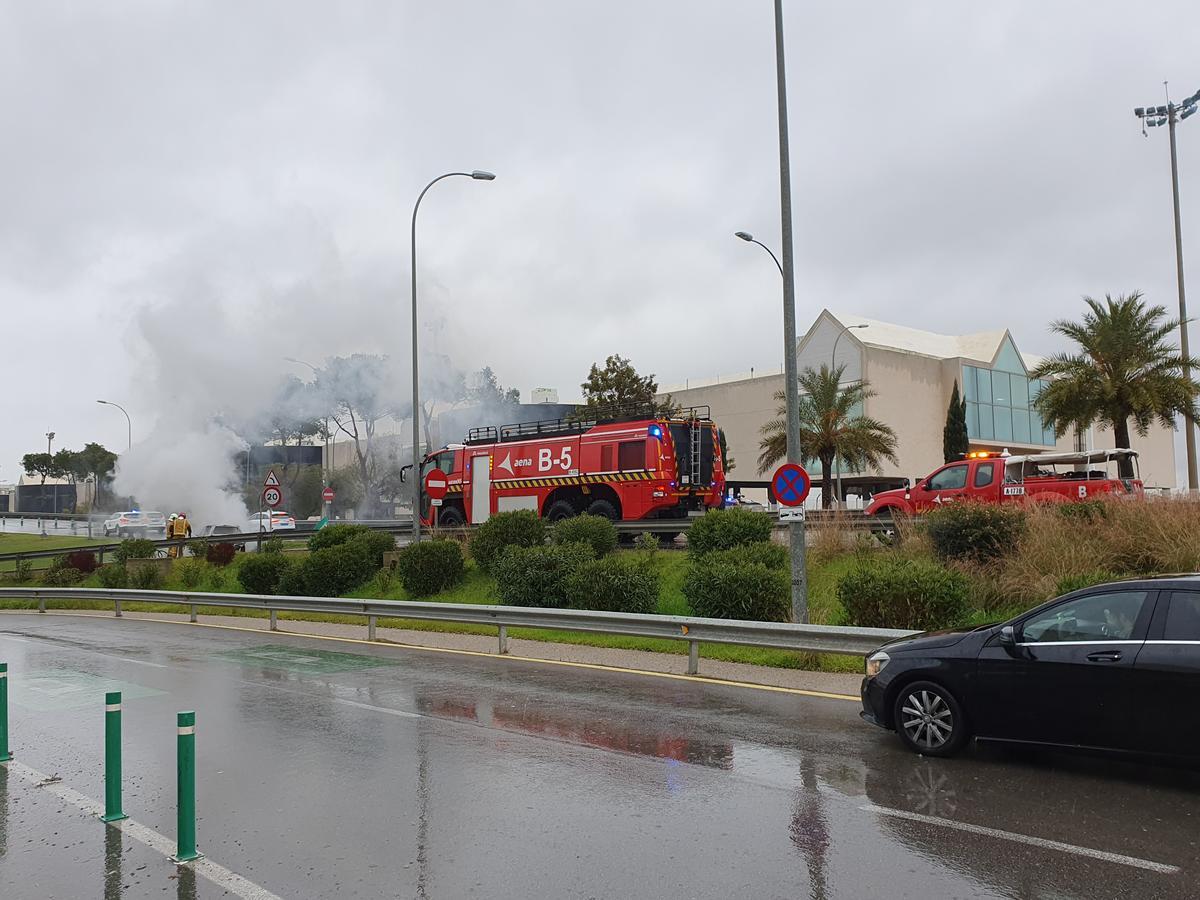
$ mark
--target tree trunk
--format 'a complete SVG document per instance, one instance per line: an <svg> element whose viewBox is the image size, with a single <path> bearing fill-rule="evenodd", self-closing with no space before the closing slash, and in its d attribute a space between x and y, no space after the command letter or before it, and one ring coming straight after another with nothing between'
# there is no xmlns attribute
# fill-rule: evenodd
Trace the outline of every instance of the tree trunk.
<svg viewBox="0 0 1200 900"><path fill-rule="evenodd" d="M1113 423L1114 437L1117 449L1130 448L1130 435L1127 417ZM1129 457L1124 457L1118 461L1118 473L1121 478L1133 478L1135 474L1133 460Z"/></svg>
<svg viewBox="0 0 1200 900"><path fill-rule="evenodd" d="M833 491L833 478L832 473L833 457L822 456L820 459L822 470L821 505L823 509L827 510L832 507Z"/></svg>

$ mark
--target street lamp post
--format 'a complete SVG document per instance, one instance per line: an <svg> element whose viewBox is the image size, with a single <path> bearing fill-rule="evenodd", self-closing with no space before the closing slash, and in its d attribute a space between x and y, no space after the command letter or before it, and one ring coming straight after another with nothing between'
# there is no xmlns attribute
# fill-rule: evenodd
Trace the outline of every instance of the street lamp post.
<svg viewBox="0 0 1200 900"><path fill-rule="evenodd" d="M125 416L127 420L127 451L131 449L132 441L132 436L131 421L128 412L120 405L111 401L101 400L95 401L100 404L112 406L120 410Z"/></svg>
<svg viewBox="0 0 1200 900"><path fill-rule="evenodd" d="M866 329L869 325L864 323L855 325L843 326L835 338L831 355L831 365L830 369L831 375L836 367L836 357L837 347L840 340L849 330ZM837 443L835 438L835 460L837 503L838 507L843 506L841 467L841 460L838 453Z"/></svg>
<svg viewBox="0 0 1200 900"><path fill-rule="evenodd" d="M46 432L47 442L47 455L52 458L52 442L55 436L55 432ZM53 499L51 513L55 512L57 504L57 481L52 487ZM43 523L42 535L46 536L45 523L44 518ZM46 465L49 469L50 462ZM43 505L44 503L44 492L43 494Z"/></svg>
<svg viewBox="0 0 1200 900"><path fill-rule="evenodd" d="M1134 108L1134 114L1142 121L1144 126L1159 127L1165 124L1169 126L1169 136L1176 257L1176 269L1180 316L1180 350L1185 362L1183 374L1186 379L1191 373L1185 361L1189 358L1188 323L1186 308L1176 143L1176 125L1196 114L1200 100L1200 89L1177 106L1170 101L1164 106ZM1195 423L1190 415L1185 414L1185 435L1189 488L1189 492L1195 493L1200 485L1198 477Z"/></svg>
<svg viewBox="0 0 1200 900"><path fill-rule="evenodd" d="M414 205L411 227L411 311L412 345L412 524L413 543L420 541L420 499L421 493L419 432L420 428L420 411L418 351L417 272L416 237L417 216L421 202L430 188L439 181L452 177L468 177L476 180L491 181L496 177L493 173L481 170L469 172L452 172L441 175L430 181L420 193Z"/></svg>

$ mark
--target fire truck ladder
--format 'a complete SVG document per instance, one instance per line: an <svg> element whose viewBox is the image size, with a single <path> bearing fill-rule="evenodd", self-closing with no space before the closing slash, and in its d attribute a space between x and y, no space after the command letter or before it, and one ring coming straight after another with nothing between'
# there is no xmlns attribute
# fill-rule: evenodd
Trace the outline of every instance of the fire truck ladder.
<svg viewBox="0 0 1200 900"><path fill-rule="evenodd" d="M701 421L697 416L693 415L690 422L690 482L693 486L699 484L701 480L702 457L701 448Z"/></svg>

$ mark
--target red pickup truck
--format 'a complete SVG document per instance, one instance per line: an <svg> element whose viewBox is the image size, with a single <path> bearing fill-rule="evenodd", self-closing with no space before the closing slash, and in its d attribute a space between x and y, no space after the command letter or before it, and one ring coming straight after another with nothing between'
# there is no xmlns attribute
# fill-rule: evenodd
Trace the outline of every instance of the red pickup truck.
<svg viewBox="0 0 1200 900"><path fill-rule="evenodd" d="M1126 448L1075 452L1052 452L1028 455L1013 455L978 452L968 454L966 459L945 465L910 488L876 493L865 511L869 515L885 515L921 513L951 502L1077 502L1107 495L1144 496L1143 484L1139 477L1121 478L1114 471L1121 460L1130 459L1137 474L1137 452Z"/></svg>

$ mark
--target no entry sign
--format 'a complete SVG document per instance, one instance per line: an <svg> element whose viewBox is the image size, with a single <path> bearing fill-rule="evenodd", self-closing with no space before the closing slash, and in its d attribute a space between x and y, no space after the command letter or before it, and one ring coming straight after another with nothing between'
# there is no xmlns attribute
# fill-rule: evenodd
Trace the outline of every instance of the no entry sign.
<svg viewBox="0 0 1200 900"><path fill-rule="evenodd" d="M325 487L322 492L322 498L324 502L332 502L335 497L335 493L333 489L329 487Z"/></svg>
<svg viewBox="0 0 1200 900"><path fill-rule="evenodd" d="M442 500L447 493L448 485L445 473L437 469L433 469L427 474L424 485L426 492L432 500Z"/></svg>
<svg viewBox="0 0 1200 900"><path fill-rule="evenodd" d="M776 499L781 505L789 507L797 507L802 505L810 493L811 483L809 475L802 466L791 463L786 463L777 469L772 478L772 488Z"/></svg>

